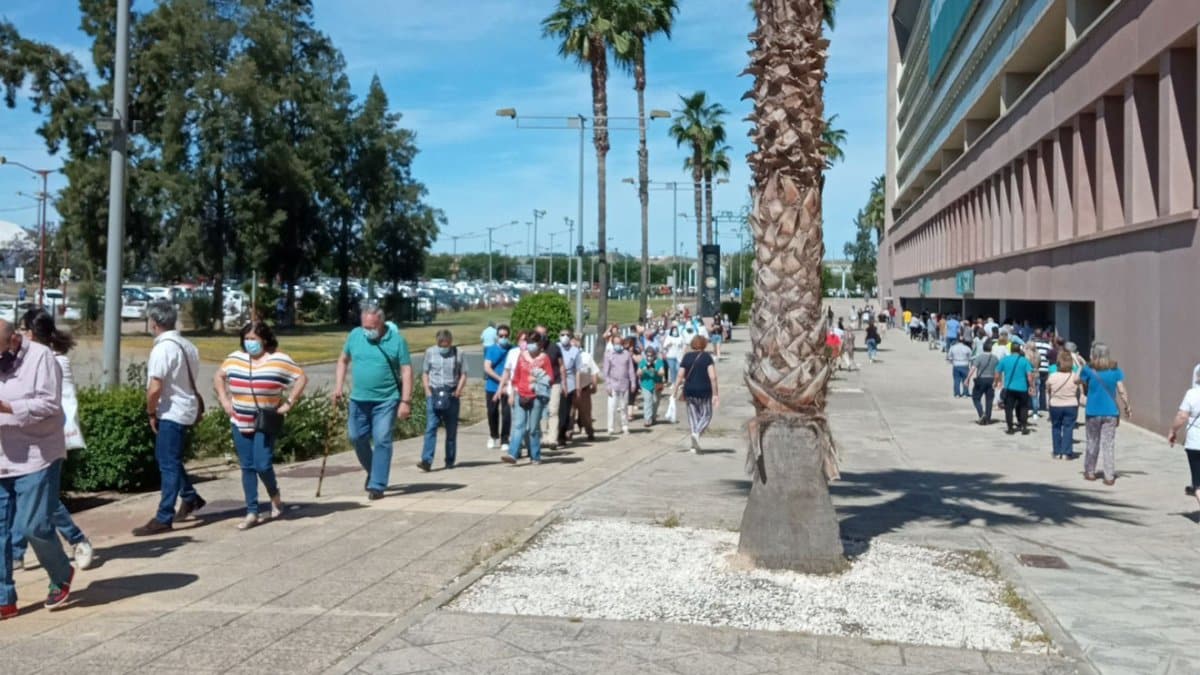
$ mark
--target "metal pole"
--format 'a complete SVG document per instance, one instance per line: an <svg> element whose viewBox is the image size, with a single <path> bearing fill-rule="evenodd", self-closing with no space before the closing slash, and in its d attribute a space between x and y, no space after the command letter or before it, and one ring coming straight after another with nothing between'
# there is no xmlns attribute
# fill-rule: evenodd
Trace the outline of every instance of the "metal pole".
<svg viewBox="0 0 1200 675"><path fill-rule="evenodd" d="M580 136L579 140L578 212L577 216L578 232L578 252L582 249L583 243L584 195L584 177L585 135L584 131L585 119L582 113L579 117ZM582 342L583 322L583 300L582 277L583 265L582 252L577 257L577 269L576 310L575 332Z"/></svg>
<svg viewBox="0 0 1200 675"><path fill-rule="evenodd" d="M44 171L40 171L43 182L41 198L40 237L39 274L38 305L45 305L44 294L45 260L47 218L48 212L47 206L48 200L48 172Z"/></svg>
<svg viewBox="0 0 1200 675"><path fill-rule="evenodd" d="M110 181L110 194L106 267L105 308L103 339L103 383L106 388L116 388L120 382L121 294L126 201L125 196L125 184L127 131L130 127L127 111L128 86L129 0L117 0L116 50L114 68L113 118Z"/></svg>
<svg viewBox="0 0 1200 675"><path fill-rule="evenodd" d="M531 281L536 290L537 278L537 266L538 256L537 233L538 221L540 214L539 209L534 209L533 214L533 231L532 250L533 252Z"/></svg>
<svg viewBox="0 0 1200 675"><path fill-rule="evenodd" d="M677 288L679 283L678 260L678 230L677 232L678 220L677 191L678 184L672 181L673 203L673 247L672 252L674 260L673 263L675 273L672 288L672 313L677 306Z"/></svg>
<svg viewBox="0 0 1200 675"><path fill-rule="evenodd" d="M550 239L548 271L547 281L547 285L552 284L553 274L554 250L554 243L555 233L551 233L549 236Z"/></svg>
<svg viewBox="0 0 1200 675"><path fill-rule="evenodd" d="M493 228L488 228L488 281L489 285L492 283L493 279L492 256L493 238Z"/></svg>

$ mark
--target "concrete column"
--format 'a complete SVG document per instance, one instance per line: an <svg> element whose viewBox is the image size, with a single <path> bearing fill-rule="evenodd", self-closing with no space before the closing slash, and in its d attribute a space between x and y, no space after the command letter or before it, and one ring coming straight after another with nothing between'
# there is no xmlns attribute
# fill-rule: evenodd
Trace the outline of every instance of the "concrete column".
<svg viewBox="0 0 1200 675"><path fill-rule="evenodd" d="M1070 302L1056 301L1054 304L1054 322L1056 331L1061 335L1067 335L1069 330L1070 322Z"/></svg>
<svg viewBox="0 0 1200 675"><path fill-rule="evenodd" d="M1098 226L1100 230L1110 230L1120 227L1125 223L1124 208L1124 105L1123 98L1118 96L1105 96L1097 103L1097 163L1096 182L1097 188L1096 203Z"/></svg>
<svg viewBox="0 0 1200 675"><path fill-rule="evenodd" d="M1008 318L1007 315L1007 300L1001 299L999 302L998 316L995 318L997 322L1003 325L1004 321Z"/></svg>
<svg viewBox="0 0 1200 675"><path fill-rule="evenodd" d="M1024 162L1021 157L1014 161L1011 170L1007 170L1010 211L1010 251L1018 251L1025 248L1024 237Z"/></svg>
<svg viewBox="0 0 1200 675"><path fill-rule="evenodd" d="M997 253L1004 254L1012 251L1012 231L1013 227L1012 216L1012 205L1009 186L1011 167L1004 167L995 177L995 182L999 215L997 239Z"/></svg>
<svg viewBox="0 0 1200 675"><path fill-rule="evenodd" d="M1073 139L1073 153L1074 179L1073 189L1074 201L1075 235L1080 236L1097 231L1095 202L1094 201L1096 157L1096 116L1092 113L1086 112L1076 116L1076 132Z"/></svg>
<svg viewBox="0 0 1200 675"><path fill-rule="evenodd" d="M1150 75L1134 75L1125 81L1124 102L1124 167L1124 194L1126 199L1125 224L1139 223L1153 219L1158 215L1156 194L1158 173L1158 117L1157 113L1158 87L1157 77Z"/></svg>
<svg viewBox="0 0 1200 675"><path fill-rule="evenodd" d="M1024 234L1024 243L1026 247L1035 247L1039 245L1039 233L1038 176L1039 159L1037 149L1026 152L1025 156L1023 182L1024 188L1023 196L1025 229Z"/></svg>
<svg viewBox="0 0 1200 675"><path fill-rule="evenodd" d="M986 191L987 201L985 221L986 240L985 245L985 259L999 254L999 212L997 196L996 177L988 177L986 184Z"/></svg>
<svg viewBox="0 0 1200 675"><path fill-rule="evenodd" d="M1001 114L1005 114L1027 89L1037 77L1036 73L1011 72L1002 74L1000 88L1000 104Z"/></svg>
<svg viewBox="0 0 1200 675"><path fill-rule="evenodd" d="M1054 190L1055 178L1055 140L1048 140L1040 143L1038 170L1037 202L1038 206L1038 244L1047 244L1055 241L1056 223L1055 198Z"/></svg>
<svg viewBox="0 0 1200 675"><path fill-rule="evenodd" d="M988 119L966 119L964 122L964 151L973 146L978 139L986 130L994 120Z"/></svg>
<svg viewBox="0 0 1200 675"><path fill-rule="evenodd" d="M1066 241L1073 238L1074 221L1073 212L1074 207L1072 195L1073 157L1072 153L1074 129L1067 127L1059 128L1055 136L1053 149L1054 155L1054 170L1055 232L1055 241Z"/></svg>
<svg viewBox="0 0 1200 675"><path fill-rule="evenodd" d="M1191 210L1195 203L1197 139L1197 50L1193 48L1169 49L1160 55L1158 99L1159 159L1158 174L1160 178L1159 215L1164 216Z"/></svg>
<svg viewBox="0 0 1200 675"><path fill-rule="evenodd" d="M1103 11L1109 3L1104 0L1067 0L1066 22L1065 31L1066 39L1065 44L1069 47Z"/></svg>

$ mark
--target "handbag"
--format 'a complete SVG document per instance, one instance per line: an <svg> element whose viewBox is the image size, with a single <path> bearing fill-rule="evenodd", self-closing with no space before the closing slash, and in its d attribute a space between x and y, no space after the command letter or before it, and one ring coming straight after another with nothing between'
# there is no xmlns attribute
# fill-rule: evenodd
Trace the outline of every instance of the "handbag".
<svg viewBox="0 0 1200 675"><path fill-rule="evenodd" d="M253 370L252 359L248 357L248 365L250 373L250 387L256 410L254 424L254 431L275 438L282 434L284 426L285 416L276 409L266 409L259 406L253 384Z"/></svg>
<svg viewBox="0 0 1200 675"><path fill-rule="evenodd" d="M447 412L451 409L455 387L440 387L431 389L431 401L432 409L438 413L443 413ZM447 358L453 359L453 376L456 386L460 378L460 366L459 355L457 347L453 347L450 355Z"/></svg>

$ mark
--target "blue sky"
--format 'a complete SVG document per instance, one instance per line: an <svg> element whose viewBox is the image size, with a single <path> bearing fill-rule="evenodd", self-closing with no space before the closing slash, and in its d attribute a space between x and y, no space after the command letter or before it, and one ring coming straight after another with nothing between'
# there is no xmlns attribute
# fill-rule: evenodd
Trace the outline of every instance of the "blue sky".
<svg viewBox="0 0 1200 675"><path fill-rule="evenodd" d="M439 4L425 0L315 0L317 25L343 50L355 93L363 96L373 75L378 74L405 126L416 130L420 152L413 171L429 187L429 202L444 210L450 222L433 250L450 251L450 234L466 235L515 220L523 224L494 232L495 245L510 244L509 253L524 252L533 209L547 210L537 239L544 250L555 232L555 249L565 251L564 217L576 218L578 198L578 134L570 131L517 129L512 121L494 116L496 108L515 107L519 114L565 116L592 113L588 73L558 56L555 43L540 36L539 21L554 5L553 0L456 0ZM865 201L870 180L883 171L885 135L886 0L843 0L832 36L826 102L828 114L837 113L839 126L847 130L846 161L828 175L825 199L826 257L841 257L843 243L853 237L852 217ZM717 186L715 209L736 211L748 202L748 102L740 100L751 81L739 75L746 64L752 18L743 0L683 0L672 40L657 39L648 50L647 108L677 110L680 95L703 89L731 111L727 124L734 163L729 185ZM613 249L640 251L640 216L635 188L620 181L637 175L637 131L614 131L608 161L608 227ZM76 0L7 0L0 12L28 36L86 56L89 46L79 29ZM57 166L62 160L49 156L35 131L39 121L23 101L16 110L0 109L0 154L39 168ZM650 179L656 181L690 181L682 166L685 153L668 136L669 121L657 120L649 127ZM0 219L32 226L37 220L32 201L15 193L36 191L39 185L23 172L0 166ZM651 192L651 255L670 253L673 241L671 192ZM595 158L589 130L585 152L585 244L596 241ZM636 100L630 78L614 69L608 91L611 116L636 115ZM679 218L678 240L686 246L694 241L694 220ZM486 234L458 241L458 252L486 249ZM691 191L679 192L679 213L692 214ZM733 226L722 226L721 244L728 248L737 244Z"/></svg>

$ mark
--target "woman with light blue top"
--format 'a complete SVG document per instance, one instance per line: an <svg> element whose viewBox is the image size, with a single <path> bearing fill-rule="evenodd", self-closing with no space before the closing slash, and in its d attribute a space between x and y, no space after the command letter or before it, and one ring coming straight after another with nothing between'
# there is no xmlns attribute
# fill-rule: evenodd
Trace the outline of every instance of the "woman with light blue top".
<svg viewBox="0 0 1200 675"><path fill-rule="evenodd" d="M1076 382L1084 386L1087 397L1085 412L1085 427L1087 439L1084 470L1084 479L1095 481L1098 458L1103 467L1105 484L1110 486L1115 483L1115 435L1122 409L1128 419L1131 415L1131 409L1122 371L1105 343L1097 342L1092 346L1090 362L1076 375Z"/></svg>

